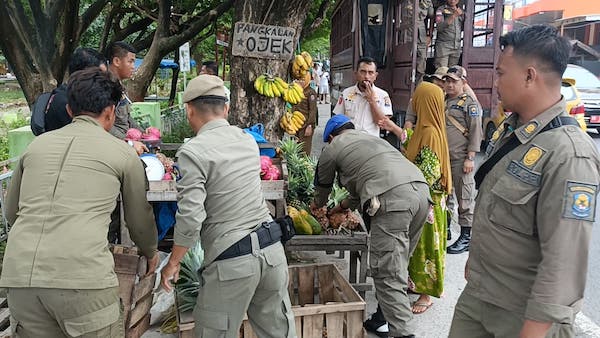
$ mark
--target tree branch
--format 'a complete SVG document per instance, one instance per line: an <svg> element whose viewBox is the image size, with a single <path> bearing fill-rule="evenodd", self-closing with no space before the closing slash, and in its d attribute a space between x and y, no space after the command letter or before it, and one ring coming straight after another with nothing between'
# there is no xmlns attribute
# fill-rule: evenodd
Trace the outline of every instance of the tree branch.
<svg viewBox="0 0 600 338"><path fill-rule="evenodd" d="M233 6L234 0L224 0L212 10L205 15L199 18L195 18L193 24L192 24L181 32L161 41L161 49L172 50L178 47L184 42L192 39L196 35L209 25L218 17L228 10Z"/></svg>
<svg viewBox="0 0 600 338"><path fill-rule="evenodd" d="M97 0L89 6L85 12L81 16L79 21L79 25L77 35L78 37L82 35L82 33L86 31L94 20L98 17L109 1L110 0ZM120 3L120 1L117 2Z"/></svg>
<svg viewBox="0 0 600 338"><path fill-rule="evenodd" d="M329 8L332 2L331 0L323 0L319 8L316 16L314 21L309 25L304 27L302 32L302 36L307 37L316 31L325 19Z"/></svg>

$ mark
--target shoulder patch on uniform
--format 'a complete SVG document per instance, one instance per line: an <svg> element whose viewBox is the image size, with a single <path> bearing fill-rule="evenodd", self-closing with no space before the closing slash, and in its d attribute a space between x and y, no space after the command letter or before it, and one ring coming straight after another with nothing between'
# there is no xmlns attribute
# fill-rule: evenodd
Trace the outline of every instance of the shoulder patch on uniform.
<svg viewBox="0 0 600 338"><path fill-rule="evenodd" d="M539 147L534 145L532 145L524 155L522 159L521 158L521 162L525 167L530 168L532 168L538 162L541 157L543 157L546 152L546 151Z"/></svg>
<svg viewBox="0 0 600 338"><path fill-rule="evenodd" d="M474 117L479 116L479 110L477 106L475 105L470 105L469 108L469 114Z"/></svg>
<svg viewBox="0 0 600 338"><path fill-rule="evenodd" d="M391 106L391 101L389 97L390 96L386 96L384 99L384 104L386 107Z"/></svg>
<svg viewBox="0 0 600 338"><path fill-rule="evenodd" d="M527 184L538 187L541 183L541 174L533 171L525 166L519 162L513 160L506 169L507 173L521 181Z"/></svg>
<svg viewBox="0 0 600 338"><path fill-rule="evenodd" d="M567 181L565 193L563 198L564 202L562 217L593 222L595 219L596 197L598 189L597 185L573 181Z"/></svg>

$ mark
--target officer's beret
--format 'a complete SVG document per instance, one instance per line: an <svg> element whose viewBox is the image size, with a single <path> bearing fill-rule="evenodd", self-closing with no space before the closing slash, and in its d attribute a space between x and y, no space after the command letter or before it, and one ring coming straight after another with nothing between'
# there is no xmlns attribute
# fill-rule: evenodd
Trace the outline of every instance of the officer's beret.
<svg viewBox="0 0 600 338"><path fill-rule="evenodd" d="M223 98L224 102L227 98L225 93L223 81L219 77L212 75L204 74L196 77L190 81L183 94L183 102L186 103L198 98L217 99Z"/></svg>

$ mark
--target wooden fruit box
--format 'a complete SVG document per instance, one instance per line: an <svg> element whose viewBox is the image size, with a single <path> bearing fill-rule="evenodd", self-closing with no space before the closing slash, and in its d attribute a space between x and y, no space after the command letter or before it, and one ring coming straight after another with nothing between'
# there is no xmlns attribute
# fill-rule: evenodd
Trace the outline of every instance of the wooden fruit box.
<svg viewBox="0 0 600 338"><path fill-rule="evenodd" d="M363 300L344 278L336 267L332 264L312 264L289 266L289 278L288 290L295 318L297 338L361 338L366 336L362 326L366 309L366 304ZM178 313L179 333L180 338L192 338L194 325L191 311L183 314ZM257 338L248 320L244 319L240 328L240 338Z"/></svg>
<svg viewBox="0 0 600 338"><path fill-rule="evenodd" d="M124 310L125 338L139 338L147 331L150 326L150 310L153 300L153 290L156 278L156 273L146 276L147 270L147 261L145 257L138 254L137 248L115 245L110 248L113 254L115 265L115 269L119 282L119 291Z"/></svg>
<svg viewBox="0 0 600 338"><path fill-rule="evenodd" d="M367 259L368 247L368 233L363 222L361 222L359 231L354 231L348 235L296 235L285 244L285 248L287 252L298 251L323 251L327 252L340 251L342 259L345 251L349 251L349 261L348 280L353 287L363 298L366 291L372 290L372 285L367 282L367 269L368 263Z"/></svg>

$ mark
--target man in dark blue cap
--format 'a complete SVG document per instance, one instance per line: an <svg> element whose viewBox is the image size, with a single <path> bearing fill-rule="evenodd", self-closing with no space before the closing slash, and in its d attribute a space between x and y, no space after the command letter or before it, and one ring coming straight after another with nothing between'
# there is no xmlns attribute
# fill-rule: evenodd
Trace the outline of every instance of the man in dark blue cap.
<svg viewBox="0 0 600 338"><path fill-rule="evenodd" d="M320 156L315 175L315 199L312 208L325 206L337 173L339 183L347 189L351 196L341 202L336 208L360 209L366 219L370 219L369 228L371 239L369 263L379 305L378 311L365 324L366 328L381 337L414 337L410 324L412 313L407 293L408 283L408 266L409 258L418 241L431 204L428 185L420 170L385 140L357 131L349 118L343 115L336 115L331 118L325 126L323 140L328 143Z"/></svg>

